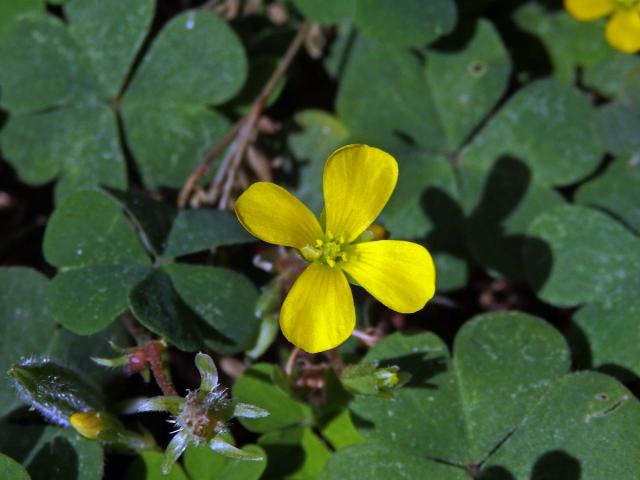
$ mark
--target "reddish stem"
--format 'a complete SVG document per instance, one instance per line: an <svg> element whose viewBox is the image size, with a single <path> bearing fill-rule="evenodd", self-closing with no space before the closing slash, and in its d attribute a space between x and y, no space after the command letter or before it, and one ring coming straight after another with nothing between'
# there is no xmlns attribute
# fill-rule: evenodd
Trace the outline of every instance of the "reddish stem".
<svg viewBox="0 0 640 480"><path fill-rule="evenodd" d="M156 382L162 391L164 395L171 396L176 396L178 395L171 381L166 374L163 365L162 358L163 346L158 342L149 342L144 348L150 368Z"/></svg>

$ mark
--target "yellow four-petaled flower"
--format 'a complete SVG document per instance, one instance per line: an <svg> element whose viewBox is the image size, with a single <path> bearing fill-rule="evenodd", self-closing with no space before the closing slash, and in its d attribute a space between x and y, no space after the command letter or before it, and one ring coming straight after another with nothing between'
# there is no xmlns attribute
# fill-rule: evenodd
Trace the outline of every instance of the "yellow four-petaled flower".
<svg viewBox="0 0 640 480"><path fill-rule="evenodd" d="M385 151L364 145L349 145L336 150L326 161L323 178L324 211L320 222L302 202L278 185L267 182L254 183L236 200L235 211L242 225L253 235L267 242L296 248L309 264L294 284L283 304L280 317L281 330L290 342L308 352L314 353L334 348L349 337L355 326L355 308L348 280L355 281L390 309L403 313L412 313L421 309L435 292L435 268L429 252L422 246L412 242L393 240L367 241L374 235L367 235L367 231L391 196L397 182L398 168L396 160Z"/></svg>
<svg viewBox="0 0 640 480"><path fill-rule="evenodd" d="M613 14L606 27L605 34L610 45L623 52L632 53L640 51L640 0L565 0L565 6L571 15L580 20L587 21L594 20L608 15Z"/></svg>

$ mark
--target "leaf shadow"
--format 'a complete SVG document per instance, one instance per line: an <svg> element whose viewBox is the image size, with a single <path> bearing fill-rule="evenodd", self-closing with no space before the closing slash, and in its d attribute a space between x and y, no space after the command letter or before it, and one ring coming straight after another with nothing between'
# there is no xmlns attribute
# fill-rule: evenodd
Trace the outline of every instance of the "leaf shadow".
<svg viewBox="0 0 640 480"><path fill-rule="evenodd" d="M582 475L582 468L579 460L564 451L559 449L555 449L547 452L538 458L531 471L530 476L530 480L580 480ZM481 480L516 480L516 477L507 469L501 466L492 466L487 469L483 470L477 478Z"/></svg>
<svg viewBox="0 0 640 480"><path fill-rule="evenodd" d="M430 187L425 190L421 200L422 208L434 227L427 237L426 243L434 253L445 253L464 261L470 266L479 261L485 269L497 272L511 280L529 283L532 288L537 291L544 285L550 274L553 258L548 244L542 240L525 234L512 234L507 231L504 223L523 201L531 185L531 171L524 162L509 156L502 156L483 179L484 183L479 201L468 216L458 201L446 192L436 187ZM525 253L533 258L526 263L528 268L525 273L524 260Z"/></svg>

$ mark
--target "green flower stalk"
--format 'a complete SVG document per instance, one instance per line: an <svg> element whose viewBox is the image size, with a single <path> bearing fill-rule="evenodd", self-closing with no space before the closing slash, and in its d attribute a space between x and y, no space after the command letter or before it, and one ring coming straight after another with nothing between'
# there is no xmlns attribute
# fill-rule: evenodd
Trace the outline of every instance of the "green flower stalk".
<svg viewBox="0 0 640 480"><path fill-rule="evenodd" d="M162 470L164 474L169 473L173 465L191 443L197 446L206 444L213 450L225 456L239 460L262 461L263 457L239 449L224 440L223 434L228 433L228 422L234 417L257 418L268 416L269 412L252 405L232 402L228 397L225 389L220 385L217 369L211 357L202 353L197 353L195 362L201 376L201 383L199 389L189 392L186 397L172 396L162 396L145 399L136 400L127 407L125 413L133 413L157 411L166 411L172 415L171 423L175 425L175 434L166 449Z"/></svg>

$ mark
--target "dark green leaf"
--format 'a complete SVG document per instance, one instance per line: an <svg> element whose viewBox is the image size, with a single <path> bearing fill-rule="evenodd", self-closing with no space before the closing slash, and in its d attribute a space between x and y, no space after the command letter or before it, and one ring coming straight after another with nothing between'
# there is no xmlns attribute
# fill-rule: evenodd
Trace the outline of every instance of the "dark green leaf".
<svg viewBox="0 0 640 480"><path fill-rule="evenodd" d="M72 195L56 210L50 219L46 230L43 248L47 261L53 265L62 268L125 264L149 265L149 258L139 242L115 200L103 193L96 191L83 191Z"/></svg>
<svg viewBox="0 0 640 480"><path fill-rule="evenodd" d="M573 317L570 339L578 356L579 366L585 368L596 368L616 376L625 381L640 377L640 359L636 352L640 341L640 330L637 326L640 319L640 299L637 294L637 288L632 284L623 284L618 290L610 293L580 309Z"/></svg>
<svg viewBox="0 0 640 480"><path fill-rule="evenodd" d="M635 397L623 385L604 375L591 372L583 372L567 376L551 388L538 404L534 406L518 428L487 462L488 467L499 466L510 472L514 478L555 478L559 479L580 478L590 479L633 478L640 469L640 457L629 452L640 451L640 435L636 427L640 419L640 405Z"/></svg>
<svg viewBox="0 0 640 480"><path fill-rule="evenodd" d="M588 208L576 206L560 206L537 217L530 226L528 231L533 241L525 245L524 256L529 281L537 290L540 297L547 302L561 306L573 306L582 303L604 298L618 285L626 282L635 285L640 284L640 240L608 215Z"/></svg>
<svg viewBox="0 0 640 480"><path fill-rule="evenodd" d="M354 426L349 410L343 410L328 420L322 425L321 430L322 435L331 445L335 450L362 443L363 439Z"/></svg>
<svg viewBox="0 0 640 480"><path fill-rule="evenodd" d="M452 151L459 147L491 110L502 96L507 88L511 70L511 61L498 33L491 23L481 19L476 25L468 25L457 35L461 37L468 35L463 48L454 49L445 47L460 41L456 36L443 43L441 48L430 48L427 53L426 78L430 92L433 97L439 120L447 136L447 151Z"/></svg>
<svg viewBox="0 0 640 480"><path fill-rule="evenodd" d="M127 471L126 476L126 480L189 480L180 464L174 464L169 474L165 475L162 473L161 468L164 458L162 453L153 451L148 451L142 453L136 458Z"/></svg>
<svg viewBox="0 0 640 480"><path fill-rule="evenodd" d="M249 236L233 214L218 210L188 210L180 211L175 220L169 234L165 251L163 256L170 258L213 249L219 246L231 245L253 241L253 237Z"/></svg>
<svg viewBox="0 0 640 480"><path fill-rule="evenodd" d="M0 366L0 417L11 411L18 404L14 390L9 377L5 373L9 368L11 364L31 355L46 353L50 339L54 332L55 325L45 308L44 298L48 282L44 276L34 270L20 267L0 268L0 283L2 287L0 293Z"/></svg>
<svg viewBox="0 0 640 480"><path fill-rule="evenodd" d="M64 10L70 25L69 32L86 54L103 88L110 96L115 97L119 91L136 53L144 39L146 31L152 19L155 2L151 0L137 0L134 4L117 0L103 0L97 1L71 0L66 2Z"/></svg>
<svg viewBox="0 0 640 480"><path fill-rule="evenodd" d="M176 216L175 211L170 205L153 200L147 196L129 192L112 189L107 189L111 196L115 197L121 204L135 222L142 241L148 250L154 253L154 256L159 256L166 246L166 242L174 220Z"/></svg>
<svg viewBox="0 0 640 480"><path fill-rule="evenodd" d="M11 424L2 424L0 431L0 449L17 461L21 462L30 475L32 480L99 480L103 479L104 455L102 448L98 442L89 441L82 438L74 431L55 427L40 427Z"/></svg>
<svg viewBox="0 0 640 480"><path fill-rule="evenodd" d="M454 29L457 15L455 2L451 0L431 0L427 2L420 0L397 0L390 2L383 0L357 0L355 17L358 27L366 34L381 41L403 46L421 46L432 41Z"/></svg>
<svg viewBox="0 0 640 480"><path fill-rule="evenodd" d="M442 43L442 47L427 49L425 66L411 51L377 43L359 36L352 52L338 92L336 108L347 127L356 138L393 150L399 148L407 136L414 143L431 152L448 153L455 151L487 114L502 95L506 87L511 67L509 58L497 32L489 22L481 21L476 26L468 25L464 31ZM465 49L447 47L464 42ZM369 78L377 78L376 82L370 82Z"/></svg>
<svg viewBox="0 0 640 480"><path fill-rule="evenodd" d="M636 231L640 233L640 164L637 157L625 158L615 159L608 168L602 174L580 187L575 197L577 202L604 209Z"/></svg>
<svg viewBox="0 0 640 480"><path fill-rule="evenodd" d="M160 101L166 103L176 102L187 105L220 104L234 96L241 88L245 80L247 72L247 62L243 47L233 30L211 10L201 9L184 12L172 19L157 36L125 94L125 104L142 102L154 104Z"/></svg>
<svg viewBox="0 0 640 480"><path fill-rule="evenodd" d="M260 437L259 444L266 451L269 460L265 474L265 478L282 479L308 479L316 478L321 471L331 454L326 445L308 428L293 428L285 430L270 432Z"/></svg>
<svg viewBox="0 0 640 480"><path fill-rule="evenodd" d="M83 335L91 334L102 330L118 316L128 308L130 289L146 275L150 269L145 267L118 265L114 266L98 266L75 269L60 272L52 281L47 294L47 305L55 320L73 332Z"/></svg>
<svg viewBox="0 0 640 480"><path fill-rule="evenodd" d="M184 457L185 469L192 479L205 480L258 480L266 467L266 454L262 448L256 445L247 445L241 449L254 454L262 455L265 459L262 461L246 461L230 459L215 452L206 446L198 447L189 447L186 451Z"/></svg>
<svg viewBox="0 0 640 480"><path fill-rule="evenodd" d="M203 348L204 335L203 328L207 326L179 297L172 284L169 275L161 270L157 270L133 288L130 294L130 307L137 320L148 329L166 339L181 350L193 352ZM213 333L209 333L206 337L211 338Z"/></svg>
<svg viewBox="0 0 640 480"><path fill-rule="evenodd" d="M598 119L597 126L604 145L607 150L615 155L624 156L633 154L635 156L640 155L640 141L636 133L640 128L640 109L636 106L621 102L614 102L606 105L598 110Z"/></svg>
<svg viewBox="0 0 640 480"><path fill-rule="evenodd" d="M146 185L152 188L163 186L179 188L197 166L201 164L219 139L225 134L229 127L227 119L219 113L202 105L174 104L171 100L167 100L168 104L162 103L158 97L154 103L125 103L122 113L127 141L136 160Z"/></svg>
<svg viewBox="0 0 640 480"><path fill-rule="evenodd" d="M466 480L470 478L463 469L434 461L421 457L413 456L394 448L392 444L381 445L371 444L353 446L339 451L332 456L327 463L324 471L320 478L324 480L359 480L365 478L391 480L411 480L423 478L428 478L434 480Z"/></svg>
<svg viewBox="0 0 640 480"><path fill-rule="evenodd" d="M241 275L228 269L213 267L182 264L171 264L164 268L171 278L178 294L184 302L223 338L210 337L203 340L208 347L222 354L233 354L251 347L258 333L259 320L254 313L254 307L258 297L258 291L251 282Z"/></svg>
<svg viewBox="0 0 640 480"><path fill-rule="evenodd" d="M24 112L64 105L98 93L97 82L90 70L87 60L67 32L62 22L52 15L26 15L7 25L0 34L0 63L3 67L0 71L0 85L2 85L1 105L15 113Z"/></svg>
<svg viewBox="0 0 640 480"><path fill-rule="evenodd" d="M270 364L260 363L254 365L245 371L236 381L233 387L233 397L235 401L247 403L257 406L269 412L269 417L252 419L244 418L239 419L242 424L251 431L261 433L284 428L289 426L310 424L312 420L312 414L309 406L293 397L291 392L284 390L274 382L277 366Z"/></svg>
<svg viewBox="0 0 640 480"><path fill-rule="evenodd" d="M578 181L594 170L602 158L603 150L595 133L595 110L588 98L575 88L557 81L543 80L532 83L518 91L490 121L463 152L462 159L463 165L477 165L489 168L502 157L511 157L524 162L530 167L534 180L541 185L565 185Z"/></svg>
<svg viewBox="0 0 640 480"><path fill-rule="evenodd" d="M315 0L292 0L296 6L308 19L319 22L323 24L332 24L344 19L351 18L354 13L356 4L358 0L326 0L322 2Z"/></svg>
<svg viewBox="0 0 640 480"><path fill-rule="evenodd" d="M355 41L340 83L336 99L336 109L340 118L357 142L366 143L393 151L404 146L403 138L408 136L412 141L430 150L437 151L441 149L446 137L442 125L438 122L435 102L429 93L422 64L410 51L376 42L359 34Z"/></svg>
<svg viewBox="0 0 640 480"><path fill-rule="evenodd" d="M440 459L461 465L482 460L522 419L553 382L569 369L569 356L565 341L560 334L539 318L516 312L483 315L465 324L455 339L454 358L450 360L446 347L440 339L429 333L410 335L392 334L365 355L364 361L379 361L381 366L395 365L412 374L411 382L395 392L392 400L369 396L357 397L352 406L355 424L367 441L385 445L393 445L407 454Z"/></svg>
<svg viewBox="0 0 640 480"><path fill-rule="evenodd" d="M4 454L0 453L0 477L9 480L30 480L31 478L26 470L17 462Z"/></svg>
<svg viewBox="0 0 640 480"><path fill-rule="evenodd" d="M2 134L2 146L7 159L16 169L20 177L27 183L37 185L50 181L57 176L61 176L61 182L57 185L56 194L58 199L76 190L102 185L123 188L127 185L126 167L119 143L114 113L102 105L83 104L35 113L11 115Z"/></svg>

